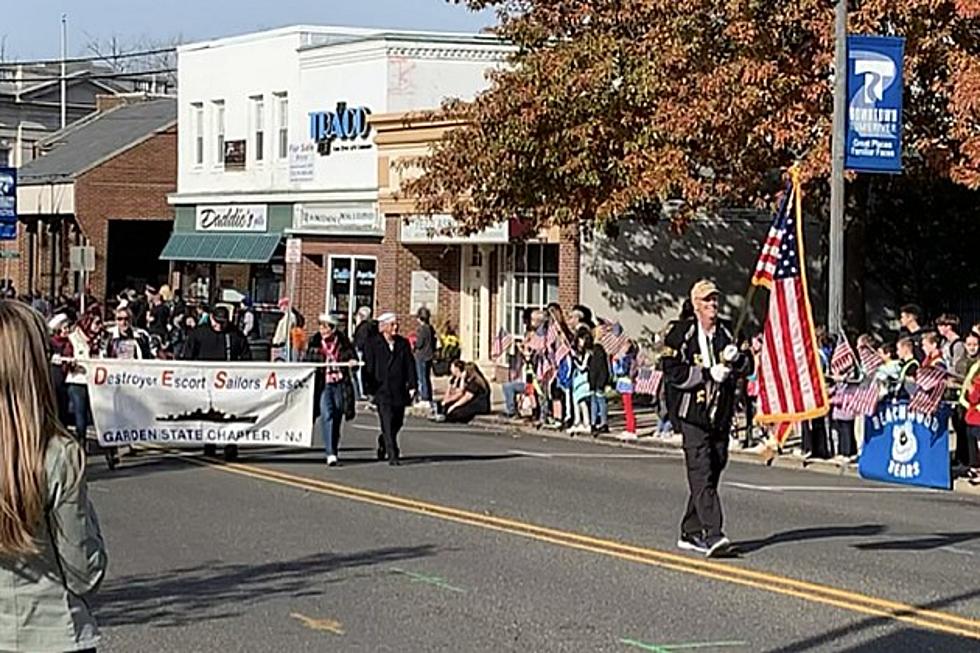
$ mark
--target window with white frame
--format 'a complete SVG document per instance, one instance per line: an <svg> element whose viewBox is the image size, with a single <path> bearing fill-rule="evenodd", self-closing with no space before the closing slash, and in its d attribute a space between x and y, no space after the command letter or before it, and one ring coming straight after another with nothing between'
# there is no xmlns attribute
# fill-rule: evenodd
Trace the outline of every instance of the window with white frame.
<svg viewBox="0 0 980 653"><path fill-rule="evenodd" d="M213 105L214 131L216 138L215 162L218 166L224 163L225 131L225 104L224 100L214 100Z"/></svg>
<svg viewBox="0 0 980 653"><path fill-rule="evenodd" d="M198 166L203 165L204 157L204 112L203 103L197 102L191 104L191 112L193 132L194 164Z"/></svg>
<svg viewBox="0 0 980 653"><path fill-rule="evenodd" d="M278 159L283 160L287 158L288 152L288 97L286 93L278 93L276 96L277 134L277 153Z"/></svg>
<svg viewBox="0 0 980 653"><path fill-rule="evenodd" d="M254 130L254 153L256 162L262 162L264 159L264 118L265 108L264 99L261 95L252 97L252 122Z"/></svg>
<svg viewBox="0 0 980 653"><path fill-rule="evenodd" d="M517 337L523 336L523 326L522 317L525 310L542 308L549 303L558 301L559 277L559 244L521 243L508 246L505 265L505 294L504 327Z"/></svg>

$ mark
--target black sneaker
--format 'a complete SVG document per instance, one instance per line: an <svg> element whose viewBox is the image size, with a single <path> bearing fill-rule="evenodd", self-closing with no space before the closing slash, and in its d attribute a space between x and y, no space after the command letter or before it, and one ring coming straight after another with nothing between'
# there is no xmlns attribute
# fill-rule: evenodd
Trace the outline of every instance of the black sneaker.
<svg viewBox="0 0 980 653"><path fill-rule="evenodd" d="M682 534L677 542L677 547L682 550L699 553L703 555L707 553L708 550L703 538L700 534Z"/></svg>
<svg viewBox="0 0 980 653"><path fill-rule="evenodd" d="M725 535L720 535L707 538L705 543L706 547L705 556L709 558L713 557L717 557L726 553L730 550L731 542Z"/></svg>

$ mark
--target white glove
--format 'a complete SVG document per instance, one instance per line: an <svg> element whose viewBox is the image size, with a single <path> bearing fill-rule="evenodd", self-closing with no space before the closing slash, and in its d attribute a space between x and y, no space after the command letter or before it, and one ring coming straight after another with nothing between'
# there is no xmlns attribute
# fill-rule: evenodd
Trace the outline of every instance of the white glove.
<svg viewBox="0 0 980 653"><path fill-rule="evenodd" d="M710 369L710 377L717 383L722 383L727 380L732 370L727 365L721 364L715 364Z"/></svg>
<svg viewBox="0 0 980 653"><path fill-rule="evenodd" d="M738 356L739 352L738 348L733 344L728 344L724 349L722 353L721 357L724 362L728 364L735 362Z"/></svg>

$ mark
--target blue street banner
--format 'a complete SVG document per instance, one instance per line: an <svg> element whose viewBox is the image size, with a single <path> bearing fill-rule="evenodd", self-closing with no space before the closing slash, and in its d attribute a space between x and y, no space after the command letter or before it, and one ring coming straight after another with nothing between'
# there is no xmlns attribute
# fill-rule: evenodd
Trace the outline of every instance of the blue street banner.
<svg viewBox="0 0 980 653"><path fill-rule="evenodd" d="M17 210L16 206L17 192L17 176L16 169L7 167L0 167L0 240L16 240L17 232Z"/></svg>
<svg viewBox="0 0 980 653"><path fill-rule="evenodd" d="M852 35L847 38L848 62L847 87L848 105L845 150L845 168L853 171L880 173L900 173L902 169L903 73L904 39L899 37L863 36Z"/></svg>
<svg viewBox="0 0 980 653"><path fill-rule="evenodd" d="M884 401L879 404L876 413L866 419L864 444L859 461L859 474L863 478L905 485L920 486L950 490L952 486L950 462L948 424L950 411L944 403L934 415L927 415L910 410L907 401Z"/></svg>

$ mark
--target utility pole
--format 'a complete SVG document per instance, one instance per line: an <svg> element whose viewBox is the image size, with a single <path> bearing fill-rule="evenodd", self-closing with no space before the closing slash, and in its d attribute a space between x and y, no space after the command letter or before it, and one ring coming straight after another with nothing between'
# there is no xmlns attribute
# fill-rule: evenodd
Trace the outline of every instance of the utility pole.
<svg viewBox="0 0 980 653"><path fill-rule="evenodd" d="M839 334L843 331L845 242L844 235L845 189L844 167L845 153L847 97L847 0L837 0L835 20L835 63L831 190L831 209L829 243L829 286L828 327L831 334Z"/></svg>
<svg viewBox="0 0 980 653"><path fill-rule="evenodd" d="M62 14L61 19L62 28L61 33L61 78L60 83L61 105L61 113L60 117L61 129L65 129L67 122L67 111L66 82L67 68L66 64L67 50L67 14Z"/></svg>

